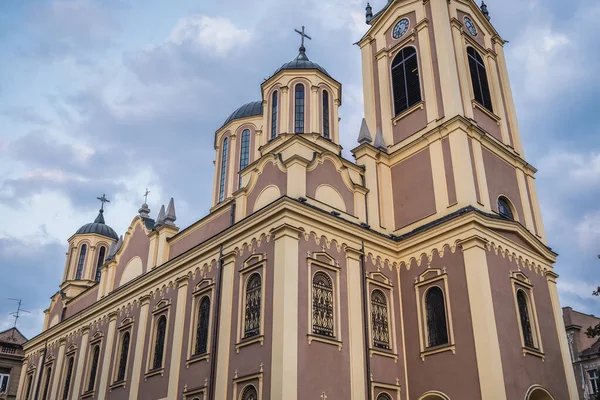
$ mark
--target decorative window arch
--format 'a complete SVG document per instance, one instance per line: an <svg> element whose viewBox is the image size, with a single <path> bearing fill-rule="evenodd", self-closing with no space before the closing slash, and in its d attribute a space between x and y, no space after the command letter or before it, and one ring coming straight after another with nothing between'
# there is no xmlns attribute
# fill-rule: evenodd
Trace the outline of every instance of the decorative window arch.
<svg viewBox="0 0 600 400"><path fill-rule="evenodd" d="M506 197L502 196L501 195L498 199L497 208L498 206L498 213L502 216L508 219L513 220L515 219L514 216L513 208L511 203Z"/></svg>
<svg viewBox="0 0 600 400"><path fill-rule="evenodd" d="M375 400L392 400L392 398L389 394L385 393L380 393L377 397L377 399Z"/></svg>
<svg viewBox="0 0 600 400"><path fill-rule="evenodd" d="M239 177L239 181L238 188L241 187L242 182L242 178L240 173L243 169L247 167L249 163L250 143L250 129L246 129L242 132L241 139L240 159L239 172L238 170Z"/></svg>
<svg viewBox="0 0 600 400"><path fill-rule="evenodd" d="M225 198L225 185L227 165L228 151L228 139L230 138L225 138L223 141L221 160L220 182L219 183L219 202L222 202Z"/></svg>
<svg viewBox="0 0 600 400"><path fill-rule="evenodd" d="M261 316L262 279L259 273L253 273L248 279L246 285L245 307L244 330L244 338L255 336L260 334Z"/></svg>
<svg viewBox="0 0 600 400"><path fill-rule="evenodd" d="M277 129L278 107L278 92L276 89L273 93L272 97L271 118L271 139L274 139L277 135Z"/></svg>
<svg viewBox="0 0 600 400"><path fill-rule="evenodd" d="M92 351L92 355L90 367L90 371L89 375L87 391L91 392L94 390L97 373L99 358L100 349L100 345L95 345Z"/></svg>
<svg viewBox="0 0 600 400"><path fill-rule="evenodd" d="M491 112L493 112L493 108L488 80L484 61L480 54L472 47L468 45L467 49L467 53L471 78L475 101L476 101Z"/></svg>
<svg viewBox="0 0 600 400"><path fill-rule="evenodd" d="M130 339L130 332L128 331L123 334L121 344L121 348L120 355L119 359L118 372L116 380L118 382L125 380L126 369L127 365L129 351Z"/></svg>
<svg viewBox="0 0 600 400"><path fill-rule="evenodd" d="M384 293L378 289L374 289L371 294L371 313L373 346L378 348L389 349L390 346L389 324L387 298Z"/></svg>
<svg viewBox="0 0 600 400"><path fill-rule="evenodd" d="M323 136L328 139L330 138L330 123L329 100L329 94L327 90L323 90L322 95L322 107L323 129Z"/></svg>
<svg viewBox="0 0 600 400"><path fill-rule="evenodd" d="M305 88L302 83L298 83L295 87L295 133L304 133L305 129L305 123L304 125L305 117Z"/></svg>
<svg viewBox="0 0 600 400"><path fill-rule="evenodd" d="M44 387L41 399L43 400L47 400L48 398L48 394L52 372L52 367L48 366L46 370L45 380Z"/></svg>
<svg viewBox="0 0 600 400"><path fill-rule="evenodd" d="M395 57L392 62L391 70L393 93L394 112L396 116L407 110L416 104L422 101L416 48L409 46L402 49Z"/></svg>
<svg viewBox="0 0 600 400"><path fill-rule="evenodd" d="M78 280L82 279L83 270L87 251L87 245L83 244L81 248L79 257L78 262L75 279Z"/></svg>
<svg viewBox="0 0 600 400"><path fill-rule="evenodd" d="M448 344L448 333L446 315L445 301L443 292L441 288L437 286L433 286L425 293L425 304L427 328L428 347L433 347Z"/></svg>
<svg viewBox="0 0 600 400"><path fill-rule="evenodd" d="M333 284L331 278L326 272L318 271L313 275L312 290L312 317L313 333L326 336L333 337L335 336L334 329L334 305Z"/></svg>
<svg viewBox="0 0 600 400"><path fill-rule="evenodd" d="M250 384L250 385L245 386L242 392L240 399L243 400L258 400L258 394L256 389L254 385Z"/></svg>
<svg viewBox="0 0 600 400"><path fill-rule="evenodd" d="M62 397L62 400L67 400L69 395L70 386L71 382L74 363L74 356L70 356L72 357L69 357L65 380Z"/></svg>
<svg viewBox="0 0 600 400"><path fill-rule="evenodd" d="M517 291L517 302L520 320L520 323L525 347L536 348L534 340L530 316L529 306L529 302L527 296L523 290L519 289Z"/></svg>
<svg viewBox="0 0 600 400"><path fill-rule="evenodd" d="M100 281L101 274L101 270L100 268L104 263L106 252L106 248L105 246L101 246L99 250L99 252L96 269L95 275L95 279L97 282Z"/></svg>
<svg viewBox="0 0 600 400"><path fill-rule="evenodd" d="M153 360L152 369L157 369L162 368L163 364L164 347L165 345L166 331L167 319L165 315L161 315L158 319L156 331L156 337L154 349L154 355Z"/></svg>
<svg viewBox="0 0 600 400"><path fill-rule="evenodd" d="M198 313L198 319L196 329L196 341L195 343L194 354L197 355L203 354L207 352L208 342L209 329L210 313L210 300L208 296L204 296L199 302Z"/></svg>

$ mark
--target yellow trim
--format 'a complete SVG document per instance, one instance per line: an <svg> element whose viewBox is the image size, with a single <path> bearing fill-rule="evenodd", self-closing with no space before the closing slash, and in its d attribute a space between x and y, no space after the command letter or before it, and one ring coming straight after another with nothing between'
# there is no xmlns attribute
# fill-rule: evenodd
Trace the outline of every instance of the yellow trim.
<svg viewBox="0 0 600 400"><path fill-rule="evenodd" d="M144 347L146 336L146 331L148 323L148 316L150 297L148 296L144 296L139 299L140 305L139 321L138 324L136 338L136 345L133 354L134 360L132 366L132 376L129 394L129 398L133 399L137 399L139 390L142 367L142 355L144 351Z"/></svg>
<svg viewBox="0 0 600 400"><path fill-rule="evenodd" d="M167 398L172 399L177 399L179 390L178 386L180 375L182 352L183 354L183 343L185 319L187 317L186 310L189 275L185 275L177 280L177 302L176 306L173 337L173 341L171 349L171 355L169 375L168 390Z"/></svg>
<svg viewBox="0 0 600 400"><path fill-rule="evenodd" d="M216 367L215 399L226 399L228 391L230 347L233 300L233 293L235 261L235 257L234 253L226 253L222 260L222 271L221 302L219 318L220 322L218 335L219 339L217 352Z"/></svg>
<svg viewBox="0 0 600 400"><path fill-rule="evenodd" d="M54 378L52 383L49 389L49 395L50 400L55 400L58 393L62 391L59 386L60 378L62 374L64 358L65 358L65 351L66 341L63 339L60 340L58 355L56 361L56 365L54 373Z"/></svg>
<svg viewBox="0 0 600 400"><path fill-rule="evenodd" d="M240 348L244 347L253 343L260 342L261 347L264 343L265 330L264 321L266 297L267 278L266 273L266 259L262 259L256 263L248 265L245 263L244 267L239 271L238 306L238 315L236 347L236 353L239 353ZM258 274L261 280L261 309L259 334L248 337L244 337L245 325L246 303L247 284L249 280L255 273Z"/></svg>
<svg viewBox="0 0 600 400"><path fill-rule="evenodd" d="M363 317L362 306L360 296L354 295L361 292L361 275L360 252L351 248L346 248L347 287L348 317L349 332L348 333L348 342L350 359L351 393L351 400L364 400L366 396L365 389L364 339L363 334Z"/></svg>
<svg viewBox="0 0 600 400"><path fill-rule="evenodd" d="M512 271L510 275L511 284L516 315L520 338L524 357L526 354L539 355L543 360L545 359L541 336L535 303L533 288L528 277L520 271ZM534 348L526 348L523 333L523 328L521 324L520 312L517 297L518 291L522 291L525 297L529 314Z"/></svg>
<svg viewBox="0 0 600 400"><path fill-rule="evenodd" d="M213 338L211 334L213 325L213 315L215 292L215 286L214 279L204 279L196 285L196 290L193 291L192 296L192 300L190 324L188 335L187 357L186 362L186 369L191 364L200 360L209 360L211 346ZM206 296L210 302L209 313L209 320L207 342L207 352L200 354L194 354L196 346L196 333L198 322L198 312L201 303ZM204 357L197 357L202 355ZM205 287L202 286L206 283Z"/></svg>
<svg viewBox="0 0 600 400"><path fill-rule="evenodd" d="M108 327L106 344L104 348L104 357L100 366L99 364L99 369L101 369L101 372L98 390L98 398L101 399L105 398L108 385L111 356L113 355L113 345L115 336L117 313L114 313L108 317L110 318ZM96 379L95 383L98 384L98 380ZM94 391L97 390L95 386Z"/></svg>

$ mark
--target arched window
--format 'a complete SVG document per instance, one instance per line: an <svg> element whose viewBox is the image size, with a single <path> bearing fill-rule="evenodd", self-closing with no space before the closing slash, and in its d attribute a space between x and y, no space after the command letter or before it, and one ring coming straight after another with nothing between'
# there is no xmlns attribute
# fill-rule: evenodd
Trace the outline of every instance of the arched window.
<svg viewBox="0 0 600 400"><path fill-rule="evenodd" d="M48 367L46 370L46 377L44 385L43 393L41 398L42 400L46 400L47 399L50 382L50 380L52 372L52 367Z"/></svg>
<svg viewBox="0 0 600 400"><path fill-rule="evenodd" d="M92 357L91 361L90 372L87 391L90 392L94 390L96 377L97 373L99 359L100 347L99 345L95 345L93 349Z"/></svg>
<svg viewBox="0 0 600 400"><path fill-rule="evenodd" d="M388 315L387 300L385 294L380 290L374 290L371 294L371 309L372 331L373 346L378 348L389 349L389 332Z"/></svg>
<svg viewBox="0 0 600 400"><path fill-rule="evenodd" d="M520 323L524 341L525 346L531 348L535 348L533 337L529 313L529 309L527 297L522 290L517 290L517 301L520 319Z"/></svg>
<svg viewBox="0 0 600 400"><path fill-rule="evenodd" d="M261 276L257 273L253 273L247 281L246 292L245 320L244 327L244 338L254 336L260 334L261 308L262 284Z"/></svg>
<svg viewBox="0 0 600 400"><path fill-rule="evenodd" d="M419 76L418 64L416 51L414 47L406 47L399 52L393 60L391 69L395 115L398 115L405 111L422 100Z"/></svg>
<svg viewBox="0 0 600 400"><path fill-rule="evenodd" d="M242 393L241 400L257 400L258 396L256 388L252 385L248 385L243 389Z"/></svg>
<svg viewBox="0 0 600 400"><path fill-rule="evenodd" d="M386 393L381 393L377 396L377 400L392 400L392 398Z"/></svg>
<svg viewBox="0 0 600 400"><path fill-rule="evenodd" d="M65 382L63 390L62 400L67 400L68 398L72 376L74 360L74 357L70 357L68 363L66 374Z"/></svg>
<svg viewBox="0 0 600 400"><path fill-rule="evenodd" d="M278 93L279 92L275 91L272 96L272 101L271 130L271 139L275 138L277 134L277 128L278 106Z"/></svg>
<svg viewBox="0 0 600 400"><path fill-rule="evenodd" d="M83 244L80 251L80 254L77 267L75 279L79 281L82 277L82 276L87 249L87 245Z"/></svg>
<svg viewBox="0 0 600 400"><path fill-rule="evenodd" d="M100 247L98 259L96 269L95 279L96 281L100 281L101 272L100 268L104 263L105 255L106 251L106 247L102 246L103 247Z"/></svg>
<svg viewBox="0 0 600 400"><path fill-rule="evenodd" d="M125 376L127 364L129 348L130 340L130 332L125 332L123 335L121 345L121 349L118 368L117 381L121 381L125 380Z"/></svg>
<svg viewBox="0 0 600 400"><path fill-rule="evenodd" d="M248 166L249 161L250 141L250 129L245 129L242 133L241 142L240 162L239 169L239 173ZM242 182L242 178L240 173L239 179L239 183L238 188L241 187Z"/></svg>
<svg viewBox="0 0 600 400"><path fill-rule="evenodd" d="M425 301L426 315L428 338L428 347L433 347L446 344L448 343L448 337L446 315L444 295L440 287L434 286L427 291Z"/></svg>
<svg viewBox="0 0 600 400"><path fill-rule="evenodd" d="M295 87L295 133L304 133L304 116L305 90L303 84L297 84Z"/></svg>
<svg viewBox="0 0 600 400"><path fill-rule="evenodd" d="M210 300L208 296L204 296L199 304L198 313L198 318L196 330L196 339L194 355L203 354L207 352L208 337L209 329L210 307Z"/></svg>
<svg viewBox="0 0 600 400"><path fill-rule="evenodd" d="M228 138L225 138L223 142L221 161L220 181L219 188L219 202L223 201L225 197L225 184L227 164L228 148Z"/></svg>
<svg viewBox="0 0 600 400"><path fill-rule="evenodd" d="M323 135L326 139L330 137L329 114L329 97L328 93L325 89L323 92L322 107L323 105Z"/></svg>
<svg viewBox="0 0 600 400"><path fill-rule="evenodd" d="M32 385L33 379L33 374L30 374L28 378L27 388L26 391L25 396L25 400L29 400L31 392Z"/></svg>
<svg viewBox="0 0 600 400"><path fill-rule="evenodd" d="M153 369L160 369L163 365L163 358L165 341L166 333L166 326L167 322L165 314L163 315L158 318L156 333L156 338L154 350Z"/></svg>
<svg viewBox="0 0 600 400"><path fill-rule="evenodd" d="M498 200L498 213L502 216L509 219L514 220L514 216L511 208L509 200L504 197L499 197Z"/></svg>
<svg viewBox="0 0 600 400"><path fill-rule="evenodd" d="M314 274L312 286L313 287L312 300L312 310L313 314L312 318L313 326L313 333L330 337L334 337L334 312L333 285L331 279L326 273L320 271Z"/></svg>
<svg viewBox="0 0 600 400"><path fill-rule="evenodd" d="M472 83L475 100L491 112L493 112L493 110L490 92L484 61L477 51L472 47L467 47L467 52Z"/></svg>

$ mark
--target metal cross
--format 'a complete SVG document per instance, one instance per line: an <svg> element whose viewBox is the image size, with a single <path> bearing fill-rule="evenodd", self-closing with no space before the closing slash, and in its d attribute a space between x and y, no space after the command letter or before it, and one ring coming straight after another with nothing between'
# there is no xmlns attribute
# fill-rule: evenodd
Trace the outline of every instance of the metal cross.
<svg viewBox="0 0 600 400"><path fill-rule="evenodd" d="M103 210L104 204L105 203L111 202L106 198L105 194L103 194L102 197L97 197L97 199L101 201L102 205L101 206L101 210Z"/></svg>
<svg viewBox="0 0 600 400"><path fill-rule="evenodd" d="M303 25L302 27L302 31L295 29L295 33L296 32L301 35L302 40L301 42L301 46L304 47L304 38L308 38L309 40L313 40L312 39L310 36L306 35L304 31L305 31L305 27Z"/></svg>
<svg viewBox="0 0 600 400"><path fill-rule="evenodd" d="M151 192L148 189L147 187L144 195L145 199L144 203L147 204L147 200L148 194Z"/></svg>

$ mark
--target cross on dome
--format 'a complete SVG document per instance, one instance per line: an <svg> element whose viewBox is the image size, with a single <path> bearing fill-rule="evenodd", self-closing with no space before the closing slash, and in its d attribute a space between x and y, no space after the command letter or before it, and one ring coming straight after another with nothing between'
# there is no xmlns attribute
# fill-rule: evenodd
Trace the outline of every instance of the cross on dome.
<svg viewBox="0 0 600 400"><path fill-rule="evenodd" d="M104 204L109 202L111 201L106 198L105 194L103 194L102 197L97 197L97 198L101 203L101 210L99 211L103 212L103 210Z"/></svg>
<svg viewBox="0 0 600 400"><path fill-rule="evenodd" d="M305 28L306 27L302 26L302 30L294 29L296 33L298 33L301 37L301 44L300 51L303 52L305 51L304 43L304 39L307 38L307 39L312 40L312 38L305 33Z"/></svg>

